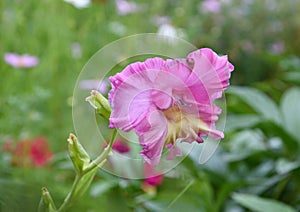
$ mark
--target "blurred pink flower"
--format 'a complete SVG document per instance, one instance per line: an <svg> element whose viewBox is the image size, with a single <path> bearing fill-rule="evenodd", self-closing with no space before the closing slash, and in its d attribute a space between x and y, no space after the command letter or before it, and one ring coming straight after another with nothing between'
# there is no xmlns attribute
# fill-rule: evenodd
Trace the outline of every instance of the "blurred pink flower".
<svg viewBox="0 0 300 212"><path fill-rule="evenodd" d="M219 56L210 49L204 48L191 53L184 59L170 59L164 60L160 58L153 58L149 59L144 62L137 62L129 65L121 72L109 78L113 86L109 94L109 101L112 108L112 112L109 120L111 128L118 128L127 132L131 130L135 131L139 138L139 142L143 149L140 153L146 162L154 166L158 164L160 160L163 148L166 147L170 150L167 159L171 159L182 154L175 142L179 137L182 141L191 143L192 141L203 142L203 136L210 136L216 139L224 138L224 134L216 129L215 124L222 110L213 103L216 98L221 98L223 91L229 86L229 79L234 67L228 60L227 56Z"/></svg>
<svg viewBox="0 0 300 212"><path fill-rule="evenodd" d="M171 18L167 16L162 16L156 15L151 18L151 19L153 23L157 26L160 26L166 24L170 24L171 20Z"/></svg>
<svg viewBox="0 0 300 212"><path fill-rule="evenodd" d="M155 172L154 167L149 164L146 163L144 168L145 178L145 183L146 183L153 186L157 186L161 184L163 180L163 175L159 173Z"/></svg>
<svg viewBox="0 0 300 212"><path fill-rule="evenodd" d="M276 55L282 54L285 50L285 44L283 40L280 40L276 41L270 45L269 50L270 53Z"/></svg>
<svg viewBox="0 0 300 212"><path fill-rule="evenodd" d="M100 92L102 94L106 94L108 90L109 84L107 81L103 80L83 80L79 82L79 86L81 89L92 90L96 90Z"/></svg>
<svg viewBox="0 0 300 212"><path fill-rule="evenodd" d="M156 192L156 187L157 187L162 184L163 180L163 175L160 173L155 171L154 167L146 163L144 167L144 170L145 178L141 186L144 191L148 193L153 194Z"/></svg>
<svg viewBox="0 0 300 212"><path fill-rule="evenodd" d="M28 55L29 54L19 55L15 53L6 53L4 57L4 60L9 64L14 67L19 68L28 68L36 66L39 62L39 60L37 57Z"/></svg>
<svg viewBox="0 0 300 212"><path fill-rule="evenodd" d="M157 175L155 176L146 178L145 181L148 185L157 186L161 184L163 180L163 175Z"/></svg>
<svg viewBox="0 0 300 212"><path fill-rule="evenodd" d="M130 2L126 0L117 0L115 1L116 5L116 8L119 15L125 15L138 12L140 9L138 5L134 2Z"/></svg>
<svg viewBox="0 0 300 212"><path fill-rule="evenodd" d="M128 145L126 145L128 144L120 140L116 140L113 144L112 149L116 151L121 154L129 153L130 151L130 149Z"/></svg>
<svg viewBox="0 0 300 212"><path fill-rule="evenodd" d="M48 144L47 140L43 137L37 137L37 138L25 140L22 140L18 142L15 148L12 152L13 153L12 162L13 165L21 167L40 167L45 165L50 161L53 156L53 154Z"/></svg>
<svg viewBox="0 0 300 212"><path fill-rule="evenodd" d="M221 10L221 2L218 0L204 0L201 4L200 8L202 12L204 12L219 13Z"/></svg>

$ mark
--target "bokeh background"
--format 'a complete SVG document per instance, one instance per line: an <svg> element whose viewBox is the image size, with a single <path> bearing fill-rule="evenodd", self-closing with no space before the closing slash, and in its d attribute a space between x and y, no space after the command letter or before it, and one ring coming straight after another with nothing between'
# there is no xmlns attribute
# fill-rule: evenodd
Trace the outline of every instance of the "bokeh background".
<svg viewBox="0 0 300 212"><path fill-rule="evenodd" d="M225 137L214 156L205 164L199 165L196 151L188 157L175 169L153 182L146 182L142 180L128 180L116 177L100 170L91 187L71 211L160 211L164 210L181 211L289 211L300 211L300 141L299 137L300 119L300 0L190 0L184 1L176 0L154 1L138 0L134 1L116 0L68 0L1 0L0 5L0 146L0 211L35 211L39 203L41 187L46 185L52 194L55 202L60 205L72 185L74 172L67 154L67 138L70 132L74 132L72 120L72 96L77 77L88 59L103 46L117 39L130 35L149 32L180 37L200 48L209 47L220 54L227 54L235 67L231 80L231 88L226 92L227 102L227 123L225 131ZM30 54L40 61L31 67L26 67L25 59L15 59L15 66L6 58L7 53ZM130 152L123 148L120 154Z"/></svg>

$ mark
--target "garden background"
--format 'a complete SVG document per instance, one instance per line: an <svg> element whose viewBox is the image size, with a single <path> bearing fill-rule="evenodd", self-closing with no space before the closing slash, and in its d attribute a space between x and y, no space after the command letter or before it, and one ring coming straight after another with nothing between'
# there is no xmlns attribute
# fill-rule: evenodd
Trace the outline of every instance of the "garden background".
<svg viewBox="0 0 300 212"><path fill-rule="evenodd" d="M94 53L107 44L125 36L151 32L180 37L200 48L209 47L218 53L227 55L235 68L231 78L231 87L226 91L227 105L227 121L225 131L225 139L221 141L217 151L207 163L199 165L196 156L190 155L177 167L173 174L165 174L162 184L146 189L143 180L128 180L116 177L100 170L93 182L91 187L71 211L160 211L168 209L174 211L287 211L300 210L300 52L300 0L207 0L203 1L191 0L184 1L176 0L154 1L138 0L95 0L86 5L77 5L61 0L1 0L0 5L1 16L0 29L0 172L0 211L36 211L40 199L42 186L47 186L57 203L61 204L73 182L74 172L67 153L67 136L74 131L72 120L72 96L77 77L85 64ZM10 52L33 55L39 58L39 63L32 68L14 67L5 60L5 54ZM29 149L36 142L52 160L36 164L31 162Z"/></svg>

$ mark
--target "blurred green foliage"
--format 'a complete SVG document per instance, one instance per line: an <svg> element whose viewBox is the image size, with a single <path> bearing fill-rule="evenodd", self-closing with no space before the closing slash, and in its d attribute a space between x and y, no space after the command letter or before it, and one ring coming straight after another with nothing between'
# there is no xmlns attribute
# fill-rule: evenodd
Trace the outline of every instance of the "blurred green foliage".
<svg viewBox="0 0 300 212"><path fill-rule="evenodd" d="M20 139L40 135L47 137L51 147L57 153L51 164L43 168L20 168L11 166L9 153L0 150L0 211L36 211L40 197L40 188L46 185L53 196L55 202L61 203L72 184L74 173L66 153L66 138L73 129L71 113L72 92L78 75L84 65L95 52L105 45L121 37L138 33L157 32L159 27L155 20L161 16L167 16L179 36L199 47L210 47L220 54L229 54L229 60L236 66L230 83L237 85L230 88L227 96L228 114L225 137L214 156L205 165L199 165L197 156L202 147L198 148L174 170L165 176L163 184L157 188L157 194L153 196L147 194L141 188L141 181L120 179L100 170L90 190L71 211L183 211L238 211L257 210L256 206L260 204L265 211L274 211L284 207L287 211L300 210L300 141L298 136L300 127L300 2L296 0L281 1L277 0L223 0L221 12L215 13L199 10L202 2L194 0L136 1L142 8L140 12L121 16L116 11L115 0L93 1L89 8L79 9L61 0L2 0L0 4L0 62L0 145L10 139L16 142ZM17 69L4 62L4 56L6 52L28 53L39 57L40 63L35 67L27 69ZM76 47L80 46L82 54L74 52Z"/></svg>

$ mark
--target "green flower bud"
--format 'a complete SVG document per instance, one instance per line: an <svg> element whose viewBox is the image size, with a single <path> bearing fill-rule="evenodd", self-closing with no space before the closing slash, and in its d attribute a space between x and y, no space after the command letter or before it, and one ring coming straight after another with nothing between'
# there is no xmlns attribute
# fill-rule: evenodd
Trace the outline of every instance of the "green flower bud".
<svg viewBox="0 0 300 212"><path fill-rule="evenodd" d="M68 148L70 157L76 170L78 173L82 173L85 168L90 164L90 158L88 154L82 146L74 134L71 133L68 139L67 138L68 144Z"/></svg>
<svg viewBox="0 0 300 212"><path fill-rule="evenodd" d="M111 113L111 109L110 105L108 101L102 94L95 90L92 90L90 96L86 98L86 101L89 102L92 107L95 108L96 112L100 115L107 119L109 119Z"/></svg>
<svg viewBox="0 0 300 212"><path fill-rule="evenodd" d="M55 206L52 198L48 190L46 189L48 188L43 187L42 190L42 197L39 205L38 212L56 212L57 210Z"/></svg>

